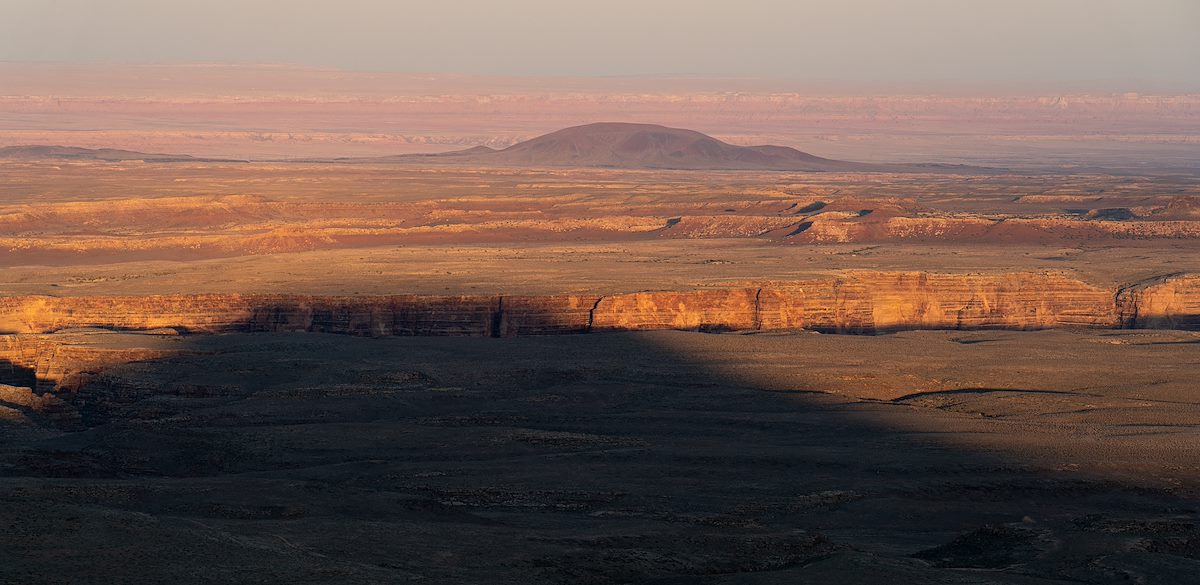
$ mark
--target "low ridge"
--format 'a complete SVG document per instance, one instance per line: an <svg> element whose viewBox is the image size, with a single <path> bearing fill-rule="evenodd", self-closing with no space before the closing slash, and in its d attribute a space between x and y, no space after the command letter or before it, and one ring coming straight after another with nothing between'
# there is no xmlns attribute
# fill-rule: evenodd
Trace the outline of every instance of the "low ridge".
<svg viewBox="0 0 1200 585"><path fill-rule="evenodd" d="M193 156L174 154L156 154L109 148L94 149L78 147L70 147L50 145L21 145L17 146L0 147L0 159L64 159L118 161L134 160L155 161L174 161L195 160Z"/></svg>

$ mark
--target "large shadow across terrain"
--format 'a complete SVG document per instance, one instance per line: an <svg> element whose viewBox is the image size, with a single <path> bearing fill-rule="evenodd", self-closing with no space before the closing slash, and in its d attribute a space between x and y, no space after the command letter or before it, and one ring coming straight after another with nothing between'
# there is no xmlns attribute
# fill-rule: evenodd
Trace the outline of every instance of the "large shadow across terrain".
<svg viewBox="0 0 1200 585"><path fill-rule="evenodd" d="M1192 333L914 332L880 337L645 332L513 338L368 338L302 332L170 337L185 356L120 365L94 375L74 400L87 430L72 433L7 421L0 428L0 583L408 582L465 583L1189 583L1200 573L1195 420L1200 410L1187 391L1199 366ZM137 346L148 335L107 332Z"/></svg>
<svg viewBox="0 0 1200 585"><path fill-rule="evenodd" d="M37 380L36 373L33 369L16 364L8 360L0 359L0 384L22 387L34 388L37 384Z"/></svg>

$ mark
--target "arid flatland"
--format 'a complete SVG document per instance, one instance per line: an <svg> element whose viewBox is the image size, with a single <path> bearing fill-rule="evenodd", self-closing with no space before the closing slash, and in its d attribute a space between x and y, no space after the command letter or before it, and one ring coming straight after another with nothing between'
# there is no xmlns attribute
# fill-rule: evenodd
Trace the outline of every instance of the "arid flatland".
<svg viewBox="0 0 1200 585"><path fill-rule="evenodd" d="M959 272L1058 271L1098 285L1127 284L1159 275L1200 270L1200 187L1194 179L1099 175L753 173L647 170L482 168L401 164L166 163L23 160L0 165L0 225L3 229L0 290L8 294L142 294L196 292L304 292L318 294L624 292L706 286L755 280L780 281L850 270L909 270Z"/></svg>
<svg viewBox="0 0 1200 585"><path fill-rule="evenodd" d="M1200 303L1200 183L1190 174L1015 170L974 165L826 170L610 168L514 162L480 150L455 156L261 162L154 157L125 152L30 149L0 161L0 471L1 582L99 584L118 572L130 582L873 583L885 578L924 583L1189 583L1200 567L1195 383ZM612 141L575 136L552 144L603 166L634 153L651 164L810 165L803 153L745 150L654 129L652 139L623 136L615 157L586 150Z"/></svg>
<svg viewBox="0 0 1200 585"><path fill-rule="evenodd" d="M614 0L296 1L0 1L0 585L1200 585L1200 36L1198 0Z"/></svg>
<svg viewBox="0 0 1200 585"><path fill-rule="evenodd" d="M924 583L1194 583L1200 522L1197 512L1197 334L1185 332L911 332L875 337L803 333L754 335L648 332L505 339L360 337L296 333L197 336L79 331L54 335L59 367L107 352L108 366L98 375L38 370L78 396L80 411L6 409L0 453L5 563L0 564L0 580L24 583L99 583L116 570L132 582L286 581L560 583L873 583L885 578Z"/></svg>

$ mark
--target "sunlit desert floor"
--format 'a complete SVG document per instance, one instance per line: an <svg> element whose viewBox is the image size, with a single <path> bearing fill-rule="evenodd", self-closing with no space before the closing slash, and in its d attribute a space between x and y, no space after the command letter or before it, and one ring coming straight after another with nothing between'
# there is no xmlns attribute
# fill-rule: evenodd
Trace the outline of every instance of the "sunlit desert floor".
<svg viewBox="0 0 1200 585"><path fill-rule="evenodd" d="M163 163L20 160L0 163L0 583L881 583L1200 583L1200 285L1200 183L1185 175L967 173L772 173L470 168L431 164ZM528 302L546 322L513 322L507 295L582 295ZM225 314L223 303L250 292L302 299ZM989 330L895 332L876 336L816 334L803 318L831 329L882 333L910 327L981 326ZM769 286L780 292L777 331L764 326ZM441 295L476 311L388 296ZM786 287L840 278L826 296ZM681 292L732 291L719 307ZM482 337L396 337L409 328ZM580 334L524 336L541 326Z"/></svg>
<svg viewBox="0 0 1200 585"><path fill-rule="evenodd" d="M5 294L102 295L183 292L293 292L326 294L623 292L802 278L851 270L994 271L1058 271L1098 285L1123 284L1165 274L1200 270L1200 182L1193 178L1095 175L746 173L742 172L481 169L419 165L172 163L49 161L8 161L0 169L0 291Z"/></svg>

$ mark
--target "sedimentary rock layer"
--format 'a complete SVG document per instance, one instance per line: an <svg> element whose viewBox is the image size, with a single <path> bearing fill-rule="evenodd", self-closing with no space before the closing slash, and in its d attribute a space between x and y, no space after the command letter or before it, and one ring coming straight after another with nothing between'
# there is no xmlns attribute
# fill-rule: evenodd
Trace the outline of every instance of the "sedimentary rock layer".
<svg viewBox="0 0 1200 585"><path fill-rule="evenodd" d="M1162 276L1120 290L1117 294L1117 303L1123 326L1139 328L1186 329L1200 329L1200 275L1186 274Z"/></svg>
<svg viewBox="0 0 1200 585"><path fill-rule="evenodd" d="M807 329L825 332L870 334L908 329L1044 329L1060 327L1139 327L1200 329L1200 275L1169 275L1115 290L1098 287L1057 274L1021 273L984 275L862 272L834 278L753 287L602 295L519 296L431 296L409 295L346 297L291 295L182 295L107 297L0 297L0 402L0 406L65 429L81 428L90 401L101 395L111 405L154 389L112 384L102 374L116 365L163 360L194 350L171 334L181 331L203 333L305 331L371 336L483 336L502 337L623 330L677 329L706 331ZM85 387L104 390L90 398L60 400L53 395L78 394ZM154 332L133 341L110 330ZM221 392L219 388L196 388L196 392Z"/></svg>
<svg viewBox="0 0 1200 585"><path fill-rule="evenodd" d="M78 430L82 428L81 417L78 410L68 402L52 393L38 393L27 387L20 387L0 384L0 407L14 409L43 418L52 425L61 428L71 430Z"/></svg>
<svg viewBox="0 0 1200 585"><path fill-rule="evenodd" d="M47 333L82 327L129 330L165 328L202 333L270 331L308 331L369 336L405 335L506 336L613 330L677 329L702 330L752 330L809 329L826 332L872 333L911 329L1040 329L1062 327L1200 327L1200 276L1171 276L1116 290L1098 287L1057 274L1025 273L978 275L896 272L892 273L855 273L841 277L755 287L605 295L511 296L441 296L407 295L344 297L293 295L237 295L213 294L122 297L9 297L0 299L0 332L30 334Z"/></svg>
<svg viewBox="0 0 1200 585"><path fill-rule="evenodd" d="M0 385L27 387L42 392L64 387L73 388L81 387L95 377L96 373L114 363L124 363L153 360L179 354L178 350L157 349L148 347L120 348L100 347L94 344L88 335L0 335Z"/></svg>

